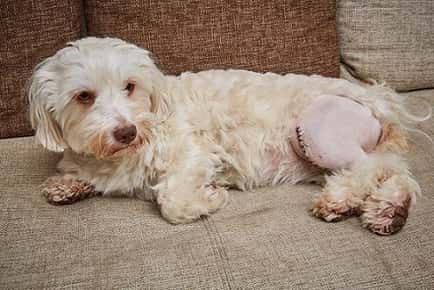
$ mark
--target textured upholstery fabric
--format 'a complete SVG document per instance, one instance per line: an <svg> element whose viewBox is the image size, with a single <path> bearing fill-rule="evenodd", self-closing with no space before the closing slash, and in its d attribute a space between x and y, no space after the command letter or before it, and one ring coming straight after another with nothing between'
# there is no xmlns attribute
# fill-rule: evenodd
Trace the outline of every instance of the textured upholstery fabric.
<svg viewBox="0 0 434 290"><path fill-rule="evenodd" d="M25 95L24 88L26 81L30 77L33 67L44 58L52 54L58 49L64 46L67 41L79 38L80 34L80 0L74 0L59 1L53 0L44 0L40 1L34 0L26 1L2 0L0 7L0 34L2 38L0 44L0 138L29 135L32 133L27 116L27 108L23 96Z"/></svg>
<svg viewBox="0 0 434 290"><path fill-rule="evenodd" d="M308 216L307 209L314 194L319 193L319 186L303 185L289 188L285 185L273 188L264 188L251 192L232 192L231 203L211 217L192 224L173 226L162 220L152 204L134 199L114 198L93 198L69 206L57 207L47 204L40 195L37 186L52 173L59 156L45 151L35 145L33 137L0 140L0 289L431 289L434 278L434 182L433 173L434 155L432 144L419 135L414 134L414 152L408 156L416 178L421 184L423 193L403 230L394 236L386 237L377 236L362 228L356 217L333 225ZM417 103L419 109L423 109L422 98L434 105L434 90L415 93L411 99ZM419 128L434 137L434 121L430 120Z"/></svg>
<svg viewBox="0 0 434 290"><path fill-rule="evenodd" d="M194 71L221 68L240 68L258 71L271 71L281 73L294 72L311 74L315 73L330 76L338 76L339 66L335 17L336 11L335 0L312 1L298 0L284 1L238 0L234 1L224 0L180 0L162 1L114 0L110 1L100 0L88 0L86 3L87 27L89 35L104 36L115 36L131 41L151 50L159 61L162 69L167 72L177 74L184 71Z"/></svg>
<svg viewBox="0 0 434 290"><path fill-rule="evenodd" d="M348 70L359 79L373 79L386 82L390 86L402 91L434 87L434 0L369 0L365 1L355 0L338 0L338 28L341 57Z"/></svg>

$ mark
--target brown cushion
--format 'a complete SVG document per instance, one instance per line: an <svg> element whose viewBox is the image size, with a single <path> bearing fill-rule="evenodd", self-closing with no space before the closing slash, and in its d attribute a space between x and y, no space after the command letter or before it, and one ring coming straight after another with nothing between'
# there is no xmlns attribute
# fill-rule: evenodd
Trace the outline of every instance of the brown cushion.
<svg viewBox="0 0 434 290"><path fill-rule="evenodd" d="M434 88L434 0L420 0L416 1L398 0L389 1L379 0L364 1L356 0L338 0L338 27L342 60L352 75L361 80L373 79L381 82L385 81L388 85L398 90L403 91L426 88Z"/></svg>
<svg viewBox="0 0 434 290"><path fill-rule="evenodd" d="M59 1L55 0L31 1L21 1L7 0L2 2L0 13L0 34L3 39L0 44L0 138L28 135L32 133L27 116L27 107L24 101L24 86L31 73L34 66L44 58L52 54L58 49L64 46L67 41L80 38L80 0Z"/></svg>
<svg viewBox="0 0 434 290"><path fill-rule="evenodd" d="M162 69L167 72L177 74L186 70L195 71L217 68L240 68L258 71L271 71L281 73L293 72L310 74L314 73L337 77L339 72L337 41L335 18L335 0L309 1L298 0L288 1L264 1L260 0L246 1L227 1L223 0L189 1L173 0L169 1L151 0L147 1L131 0L87 0L86 4L87 26L89 35L102 36L116 36L138 44L152 51L158 60Z"/></svg>

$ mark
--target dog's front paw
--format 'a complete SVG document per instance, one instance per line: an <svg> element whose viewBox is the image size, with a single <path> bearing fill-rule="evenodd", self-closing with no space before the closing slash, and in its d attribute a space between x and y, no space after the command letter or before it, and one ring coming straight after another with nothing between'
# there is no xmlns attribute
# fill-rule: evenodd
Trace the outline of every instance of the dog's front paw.
<svg viewBox="0 0 434 290"><path fill-rule="evenodd" d="M207 216L225 205L228 200L228 193L226 189L209 186L202 191L194 194L188 198L182 195L171 194L171 195L160 194L157 201L159 205L162 216L171 223L176 224L193 222L203 216Z"/></svg>
<svg viewBox="0 0 434 290"><path fill-rule="evenodd" d="M50 204L56 205L60 205L71 204L90 196L95 193L94 187L91 185L85 182L71 178L58 177L54 177L48 179L42 186L42 193Z"/></svg>

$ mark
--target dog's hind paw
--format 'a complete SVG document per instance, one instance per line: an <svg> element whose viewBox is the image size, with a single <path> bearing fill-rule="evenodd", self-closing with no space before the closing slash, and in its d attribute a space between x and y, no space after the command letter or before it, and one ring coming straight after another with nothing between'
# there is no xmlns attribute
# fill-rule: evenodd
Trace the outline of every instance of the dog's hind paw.
<svg viewBox="0 0 434 290"><path fill-rule="evenodd" d="M330 200L327 194L325 194L314 201L314 205L311 210L312 214L316 217L320 218L328 222L335 222L343 220L351 216L357 216L361 214L358 203L356 204L350 200L342 200L338 201Z"/></svg>
<svg viewBox="0 0 434 290"><path fill-rule="evenodd" d="M372 197L368 198L364 206L364 212L362 216L362 225L378 235L391 235L401 230L405 224L408 216L411 200L409 193L406 199L401 202L397 202L379 199Z"/></svg>
<svg viewBox="0 0 434 290"><path fill-rule="evenodd" d="M361 217L363 226L375 233L381 235L390 235L396 233L401 230L404 226L408 217L411 204L415 202L416 195L420 193L420 189L418 185L411 177L404 175L394 175L381 183L381 184L377 191L366 199L362 207L363 213Z"/></svg>

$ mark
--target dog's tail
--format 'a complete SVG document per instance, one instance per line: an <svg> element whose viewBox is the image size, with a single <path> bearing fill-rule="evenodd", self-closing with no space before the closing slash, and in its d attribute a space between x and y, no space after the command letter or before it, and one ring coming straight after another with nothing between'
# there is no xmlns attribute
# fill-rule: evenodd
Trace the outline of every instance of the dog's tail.
<svg viewBox="0 0 434 290"><path fill-rule="evenodd" d="M420 114L412 113L409 108L410 107L410 103L407 97L396 92L383 84L374 83L372 86L365 87L367 93L356 97L357 101L358 101L369 107L384 126L388 124L396 124L399 128L408 132L415 132L422 135L428 139L430 143L434 145L433 138L429 135L421 130L416 128L419 123L429 120L432 116L432 108L429 102L418 99L418 101L425 103L424 107L427 111Z"/></svg>

